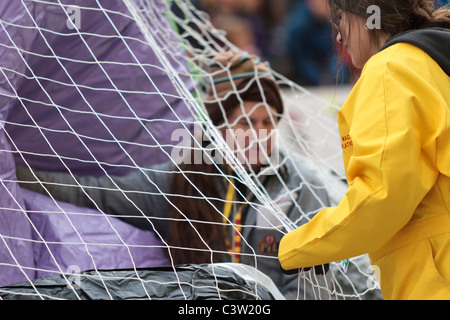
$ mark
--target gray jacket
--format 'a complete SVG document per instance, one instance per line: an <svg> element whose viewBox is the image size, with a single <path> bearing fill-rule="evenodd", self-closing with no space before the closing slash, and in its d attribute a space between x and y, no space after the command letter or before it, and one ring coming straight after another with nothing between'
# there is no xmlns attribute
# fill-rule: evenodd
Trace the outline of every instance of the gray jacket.
<svg viewBox="0 0 450 320"><path fill-rule="evenodd" d="M171 175L180 174L170 162L143 170L130 173L124 176L84 177L75 177L66 173L37 171L33 172L55 199L86 207L90 207L120 218L142 229L153 230L164 239L168 233L167 215L170 204L167 197L170 191ZM250 202L243 214L242 245L240 262L253 266L270 277L287 299L308 299L327 298L328 294L320 288L326 288L326 281L330 281L309 271L305 275L313 280L299 279L297 274L289 275L283 273L277 258L279 241L286 232L281 222L244 187L245 198ZM326 190L313 169L309 167L300 159L282 158L282 164L278 170L256 177L254 182L265 190L265 195L293 222L298 226L306 222L321 209L331 204ZM18 180L32 182L30 183L22 182L22 186L44 194L48 194L40 183L36 183L35 179L30 171L22 167L17 169ZM223 184L217 186L219 191L218 199L225 199L227 182L223 178ZM228 231L231 236L233 230L231 226Z"/></svg>

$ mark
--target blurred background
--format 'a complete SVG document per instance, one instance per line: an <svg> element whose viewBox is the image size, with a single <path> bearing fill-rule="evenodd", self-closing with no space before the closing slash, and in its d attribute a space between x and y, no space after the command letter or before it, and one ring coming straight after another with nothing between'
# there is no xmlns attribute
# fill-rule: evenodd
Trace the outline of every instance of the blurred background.
<svg viewBox="0 0 450 320"><path fill-rule="evenodd" d="M302 86L315 88L319 87L340 86L350 86L358 79L360 70L355 69L344 49L342 61L339 63L339 53L341 49L336 42L329 22L330 18L327 0L191 0L194 6L208 14L214 26L225 31L230 42L249 53L257 55L270 62L272 68ZM436 7L448 4L449 0L435 0Z"/></svg>
<svg viewBox="0 0 450 320"><path fill-rule="evenodd" d="M302 86L309 87L342 85L348 84L355 80L354 71L345 54L339 69L339 48L333 38L328 8L327 0L192 0L194 6L208 14L214 27L225 31L230 42L251 54L257 55L268 61L273 69Z"/></svg>

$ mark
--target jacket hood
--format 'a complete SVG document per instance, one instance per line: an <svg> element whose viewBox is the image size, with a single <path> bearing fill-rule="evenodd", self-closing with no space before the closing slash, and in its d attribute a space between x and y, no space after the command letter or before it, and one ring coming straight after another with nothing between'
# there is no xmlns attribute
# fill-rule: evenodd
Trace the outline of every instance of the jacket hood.
<svg viewBox="0 0 450 320"><path fill-rule="evenodd" d="M447 75L450 76L450 29L440 28L431 28L412 30L398 34L390 39L382 48L381 51L394 44L402 42L411 44L425 51L432 59L436 61Z"/></svg>

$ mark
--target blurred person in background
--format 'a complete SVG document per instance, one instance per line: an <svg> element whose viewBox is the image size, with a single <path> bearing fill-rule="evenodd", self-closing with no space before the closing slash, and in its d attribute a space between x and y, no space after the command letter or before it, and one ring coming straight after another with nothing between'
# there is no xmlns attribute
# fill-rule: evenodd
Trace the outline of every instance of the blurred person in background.
<svg viewBox="0 0 450 320"><path fill-rule="evenodd" d="M251 23L246 19L238 15L234 14L223 14L216 17L215 22L215 27L226 32L226 36L227 40L240 49L250 54L260 56L261 52L257 44L257 40L254 33L252 29Z"/></svg>
<svg viewBox="0 0 450 320"><path fill-rule="evenodd" d="M339 51L334 48L335 43L332 34L332 29L329 22L330 18L328 5L326 0L297 0L292 3L290 14L286 17L285 28L285 42L286 54L290 60L293 67L292 72L289 76L295 81L304 86L315 86L335 84L337 80L341 83L347 83L349 78L349 71L344 58L340 64L335 52Z"/></svg>
<svg viewBox="0 0 450 320"><path fill-rule="evenodd" d="M290 70L292 67L287 65L285 55L282 24L283 24L289 8L289 4L291 0L279 0L275 1L269 0L197 0L193 2L197 8L207 13L210 17L212 24L217 28L223 30L227 33L227 39L237 47L251 54L256 54L271 64L272 68L284 74L286 70Z"/></svg>

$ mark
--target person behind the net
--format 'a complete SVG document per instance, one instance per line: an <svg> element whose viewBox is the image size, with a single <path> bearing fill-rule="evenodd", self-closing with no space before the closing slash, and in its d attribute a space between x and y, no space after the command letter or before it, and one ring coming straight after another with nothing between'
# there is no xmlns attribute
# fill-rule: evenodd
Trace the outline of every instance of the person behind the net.
<svg viewBox="0 0 450 320"><path fill-rule="evenodd" d="M380 286L384 299L450 299L450 72L450 11L448 6L435 9L431 1L331 0L332 21L337 30L337 40L348 49L354 64L362 69L362 74L339 112L338 118L344 160L349 188L338 206L323 209L308 223L287 234L280 243L279 258L283 268L290 269L306 267L368 253Z"/></svg>
<svg viewBox="0 0 450 320"><path fill-rule="evenodd" d="M174 264L224 262L237 262L254 266L271 278L287 299L326 299L331 296L325 284L330 274L322 275L327 271L320 266L315 268L317 275L310 271L301 274L314 279L299 281L298 274L283 273L277 258L279 241L286 232L281 221L269 209L262 205L225 158L220 157L218 150L211 151L212 141L202 136L199 140L203 145L199 162L198 155L199 146L192 142L194 148L182 149L189 151L186 156L168 163L137 171L124 176L90 177L76 177L78 182L74 181L72 175L63 173L33 172L55 199L70 202L81 206L97 208L106 213L118 216L139 228L157 232L169 246L168 252ZM277 124L283 114L284 106L280 90L267 65L256 57L238 53L226 52L214 57L207 70L213 79L203 104L210 120L234 153L234 158L253 178L254 185L270 199L289 220L301 224L309 220L314 213L331 204L328 195L315 171L299 160L284 156L276 145L275 133ZM34 180L33 174L21 167L17 173L20 181ZM23 186L44 193L48 193L38 184L23 183ZM279 152L277 161L272 160L273 152Z"/></svg>

